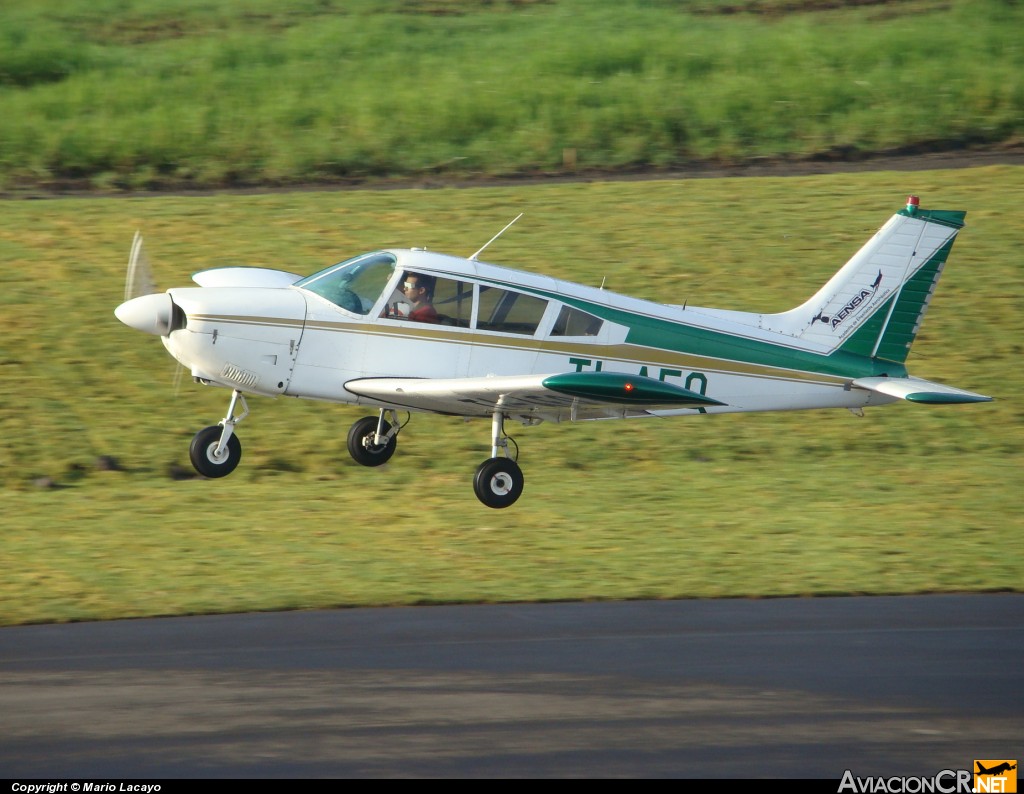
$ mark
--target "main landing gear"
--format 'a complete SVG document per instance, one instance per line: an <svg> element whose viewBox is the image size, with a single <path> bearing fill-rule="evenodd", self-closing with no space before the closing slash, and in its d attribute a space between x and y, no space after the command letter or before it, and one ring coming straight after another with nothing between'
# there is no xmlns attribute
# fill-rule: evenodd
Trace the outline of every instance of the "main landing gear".
<svg viewBox="0 0 1024 794"><path fill-rule="evenodd" d="M485 505L492 508L505 508L516 502L522 493L524 485L524 475L515 460L509 456L509 440L503 429L505 414L496 410L492 417L492 456L479 465L476 471L473 482L474 491L479 500ZM395 451L397 443L396 436L401 428L395 410L381 410L378 417L364 417L353 424L348 435L348 449L354 460L364 466L379 466L391 458ZM389 415L390 421L385 419L385 414Z"/></svg>
<svg viewBox="0 0 1024 794"><path fill-rule="evenodd" d="M398 423L397 413L393 410L381 410L378 417L365 417L355 422L350 429L347 440L348 451L356 462L364 466L375 467L386 463L393 455L397 446L397 435L402 426ZM391 422L385 420L385 412L389 415Z"/></svg>
<svg viewBox="0 0 1024 794"><path fill-rule="evenodd" d="M501 411L495 411L492 417L492 456L479 465L475 474L473 484L475 494L482 503L491 508L504 508L513 504L521 496L524 485L524 476L515 459L509 457L508 438L503 431L504 415Z"/></svg>

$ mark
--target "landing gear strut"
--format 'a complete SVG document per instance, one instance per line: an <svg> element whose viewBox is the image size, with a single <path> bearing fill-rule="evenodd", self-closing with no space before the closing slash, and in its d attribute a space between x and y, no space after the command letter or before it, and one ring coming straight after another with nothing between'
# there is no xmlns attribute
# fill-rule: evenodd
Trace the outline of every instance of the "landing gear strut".
<svg viewBox="0 0 1024 794"><path fill-rule="evenodd" d="M243 394L234 389L226 416L218 425L204 428L195 435L190 446L190 459L197 472L206 477L217 478L226 476L234 471L241 459L242 449L238 437L234 435L234 426L248 416L249 410ZM239 416L235 416L235 410L240 401L243 413Z"/></svg>
<svg viewBox="0 0 1024 794"><path fill-rule="evenodd" d="M524 482L523 473L514 459L508 456L508 439L503 430L504 413L496 410L492 416L492 457L484 461L476 470L473 485L477 497L486 506L497 509L508 507L516 501L522 493ZM499 458L499 451L505 456Z"/></svg>

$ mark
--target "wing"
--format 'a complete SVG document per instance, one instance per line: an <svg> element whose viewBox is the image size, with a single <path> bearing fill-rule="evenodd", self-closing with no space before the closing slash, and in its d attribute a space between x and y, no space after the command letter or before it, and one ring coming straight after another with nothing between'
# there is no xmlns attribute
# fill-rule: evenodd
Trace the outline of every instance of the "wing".
<svg viewBox="0 0 1024 794"><path fill-rule="evenodd" d="M929 404L950 404L983 402L992 401L991 397L912 377L902 378L869 377L852 380L852 386L908 401Z"/></svg>
<svg viewBox="0 0 1024 794"><path fill-rule="evenodd" d="M498 408L508 415L528 419L555 421L629 417L647 415L650 411L678 408L697 408L723 404L715 400L677 385L642 376L608 372L571 372L552 374L480 377L455 379L369 378L346 382L346 389L368 400L392 407L463 416L489 416Z"/></svg>

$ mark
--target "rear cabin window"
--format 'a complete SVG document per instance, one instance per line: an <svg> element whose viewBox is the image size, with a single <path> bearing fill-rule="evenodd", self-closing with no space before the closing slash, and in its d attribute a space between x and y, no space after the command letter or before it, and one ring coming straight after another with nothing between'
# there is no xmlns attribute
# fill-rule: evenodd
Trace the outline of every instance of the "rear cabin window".
<svg viewBox="0 0 1024 794"><path fill-rule="evenodd" d="M563 306L554 324L551 332L551 336L596 336L600 331L604 320L568 306Z"/></svg>
<svg viewBox="0 0 1024 794"><path fill-rule="evenodd" d="M481 285L477 329L482 330L524 335L534 335L547 307L547 301L525 294Z"/></svg>

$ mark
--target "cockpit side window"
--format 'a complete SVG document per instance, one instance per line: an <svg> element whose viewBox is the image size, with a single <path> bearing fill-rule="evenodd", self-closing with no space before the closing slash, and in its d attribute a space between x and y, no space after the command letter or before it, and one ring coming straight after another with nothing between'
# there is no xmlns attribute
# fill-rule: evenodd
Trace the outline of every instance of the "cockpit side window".
<svg viewBox="0 0 1024 794"><path fill-rule="evenodd" d="M396 257L386 253L374 253L357 257L326 269L297 282L295 286L314 292L343 309L358 315L366 315L371 311L391 277L396 265Z"/></svg>
<svg viewBox="0 0 1024 794"><path fill-rule="evenodd" d="M390 319L419 321L449 326L469 328L473 304L473 283L435 276L428 273L410 270L405 273L388 300L382 316ZM417 298L416 291L409 295L404 287L410 284L426 286L426 293L420 296L420 303L429 303L433 311L428 312L422 307L409 302Z"/></svg>
<svg viewBox="0 0 1024 794"><path fill-rule="evenodd" d="M437 278L434 296L434 305L439 317L440 324L469 328L473 304L473 283Z"/></svg>
<svg viewBox="0 0 1024 794"><path fill-rule="evenodd" d="M480 286L480 303L477 326L481 330L527 335L534 335L546 309L549 302L533 296L508 290L485 286Z"/></svg>
<svg viewBox="0 0 1024 794"><path fill-rule="evenodd" d="M552 328L551 336L595 336L599 334L604 320L569 306L563 306Z"/></svg>

